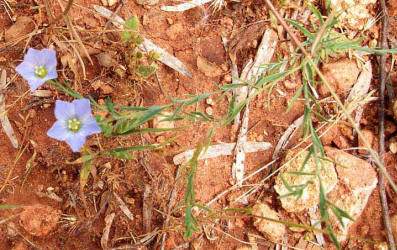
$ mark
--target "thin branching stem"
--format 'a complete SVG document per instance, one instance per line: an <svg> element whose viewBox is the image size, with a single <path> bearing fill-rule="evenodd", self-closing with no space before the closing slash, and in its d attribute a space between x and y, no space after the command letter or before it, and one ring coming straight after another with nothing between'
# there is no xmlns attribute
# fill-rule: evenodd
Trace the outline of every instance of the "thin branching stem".
<svg viewBox="0 0 397 250"><path fill-rule="evenodd" d="M317 34L315 39L312 45L311 54L311 56L314 56L317 51L317 48L320 41L323 36L323 32L324 33L329 24L334 18L337 12L337 8L334 8L331 13L328 17L327 19L321 27L318 33Z"/></svg>
<svg viewBox="0 0 397 250"><path fill-rule="evenodd" d="M349 122L353 128L357 133L359 138L363 141L365 147L369 152L379 169L384 175L389 182L395 192L397 193L397 186L391 178L384 166L380 160L378 154L373 150L368 142L345 107L338 96L332 88L325 77L320 70L317 65L313 60L297 37L280 15L273 5L270 0L265 0L266 3L281 24L286 30L289 35L290 35L292 39L301 50L304 55L306 56L305 60L311 65L320 78L323 83L330 92L331 95L346 116Z"/></svg>
<svg viewBox="0 0 397 250"><path fill-rule="evenodd" d="M386 55L382 54L380 61L380 75L379 98L379 154L380 160L384 165L385 145L384 122L385 83L386 81L385 73L386 61ZM390 220L386 194L385 187L385 180L384 175L381 171L379 174L379 189L382 208L383 219L384 223L387 233L387 237L390 249L395 250L396 248L392 232ZM381 0L381 6L383 15L382 26L382 36L381 49L387 49L388 20L388 17L386 7L385 0Z"/></svg>
<svg viewBox="0 0 397 250"><path fill-rule="evenodd" d="M65 16L67 15L71 8L73 4L73 1L75 0L68 0L68 3L64 11L59 15L55 18L52 24L54 25L55 24Z"/></svg>
<svg viewBox="0 0 397 250"><path fill-rule="evenodd" d="M307 57L311 56L309 54L304 47L295 34L289 27L289 25L285 22L283 18L280 14L276 9L272 3L271 0L265 0L265 2L276 18L280 23L286 30L287 32L291 37L291 38L299 48L306 57Z"/></svg>

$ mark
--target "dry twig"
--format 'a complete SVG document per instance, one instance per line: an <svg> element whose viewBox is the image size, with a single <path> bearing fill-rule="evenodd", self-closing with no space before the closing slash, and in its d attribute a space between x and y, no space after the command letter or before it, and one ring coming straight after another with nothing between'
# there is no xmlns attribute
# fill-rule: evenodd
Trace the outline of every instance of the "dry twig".
<svg viewBox="0 0 397 250"><path fill-rule="evenodd" d="M385 92L386 74L385 70L386 64L386 55L381 55L380 73L380 77L379 100L379 157L382 164L384 164L385 145L384 122L384 98ZM396 248L392 232L390 220L386 194L385 187L385 178L384 173L380 172L379 175L379 189L382 207L383 218L387 233L387 237L390 249L395 250ZM381 0L381 6L383 14L382 36L381 49L387 49L388 17L387 13L385 0Z"/></svg>

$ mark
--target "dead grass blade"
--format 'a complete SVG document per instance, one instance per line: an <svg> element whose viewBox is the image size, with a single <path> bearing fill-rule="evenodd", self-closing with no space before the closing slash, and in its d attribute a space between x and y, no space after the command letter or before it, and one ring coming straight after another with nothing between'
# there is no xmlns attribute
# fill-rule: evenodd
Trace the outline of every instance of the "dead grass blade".
<svg viewBox="0 0 397 250"><path fill-rule="evenodd" d="M108 244L110 229L112 225L115 215L115 213L110 213L112 214L108 214L105 218L105 225L101 239L101 243L102 249L109 249Z"/></svg>
<svg viewBox="0 0 397 250"><path fill-rule="evenodd" d="M153 207L152 202L152 197L151 192L152 194L151 186L149 185L145 185L145 187L143 195L143 215L144 229L145 233L147 233L151 232L151 220Z"/></svg>
<svg viewBox="0 0 397 250"><path fill-rule="evenodd" d="M113 193L114 196L119 204L119 206L122 212L132 221L134 221L134 217L130 210L129 210L127 206L121 198L115 193Z"/></svg>
<svg viewBox="0 0 397 250"><path fill-rule="evenodd" d="M6 71L3 69L1 73L0 80L0 121L3 128L6 134L10 140L14 148L18 149L18 140L16 139L14 131L8 118L7 115L5 104L5 98L3 92L3 88L5 88L6 84Z"/></svg>
<svg viewBox="0 0 397 250"><path fill-rule="evenodd" d="M301 116L290 125L281 137L276 146L273 154L272 159L276 159L281 150L284 150L285 148L288 144L290 140L295 134L296 132L302 124L303 122L303 116Z"/></svg>

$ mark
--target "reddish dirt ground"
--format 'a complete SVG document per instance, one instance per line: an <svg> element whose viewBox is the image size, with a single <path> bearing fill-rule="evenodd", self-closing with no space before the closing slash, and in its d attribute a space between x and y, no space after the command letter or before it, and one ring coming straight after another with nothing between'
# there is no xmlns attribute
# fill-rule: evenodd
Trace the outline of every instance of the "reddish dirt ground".
<svg viewBox="0 0 397 250"><path fill-rule="evenodd" d="M163 141L177 135L178 139L163 149L136 154L139 160L127 161L104 159L97 161L84 191L84 195L80 194L79 177L80 165L65 164L79 158L80 154L71 152L67 145L47 137L46 132L54 122L53 108L55 99L73 100L49 85L41 87L52 91L53 96L42 98L29 95L27 82L15 73L14 67L23 59L25 47L44 48L52 45L57 51L59 58L68 54L58 47L71 35L66 34L60 44L51 37L62 39L61 33L46 27L48 20L45 8L30 10L32 3L24 1L9 1L14 11L13 17L26 16L33 18L42 33L12 46L5 46L5 41L0 39L0 67L7 71L9 86L4 92L8 108L8 115L21 147L17 150L13 148L4 131L0 128L0 194L1 204L29 205L44 204L77 218L76 228L65 227L64 219L48 236L33 236L24 230L19 218L12 215L21 213L23 209L5 210L0 212L0 249L101 249L101 236L105 225L104 218L115 211L116 215L110 234L109 245L116 246L134 243L130 235L138 236L163 228L170 194L175 184L176 167L171 160L174 155L194 147L203 140L212 123L197 124L184 131L170 132L160 135L127 136L118 140L105 139L101 136L91 136L87 144L97 148L98 139L105 148L123 145L149 144ZM239 71L248 59L254 56L263 30L267 24L258 21L269 17L262 1L244 1L240 3L231 3L219 13L204 12L200 7L183 13L169 13L161 11L159 6L170 1L160 0L159 4L146 8L128 0L119 13L124 19L136 13L142 25L142 34L181 60L193 74L193 78L187 78L162 64L157 72L164 94L159 88L156 78L150 78L149 83L141 82L119 77L109 68L100 67L96 58L92 56L93 64L84 56L87 78L82 79L82 68L76 59L75 64L80 75L76 76L69 67L62 72L60 79L68 80L82 95L91 95L97 100L106 98L107 94L93 88L91 84L96 80L101 80L110 84L114 88L110 94L114 102L123 105L140 105L144 106L165 104L170 102L169 96L182 99L188 94L200 94L216 90L215 83L225 84L230 83L231 70L229 60L222 43L221 34L238 40L246 35L252 42L243 44L238 54ZM267 93L257 97L252 103L248 140L266 141L275 145L284 131L303 112L303 102L297 102L289 114L285 111L297 88L288 90L281 84L279 88L286 93L285 97L275 94L270 97L271 110L267 109ZM76 0L69 17L84 41L85 45L100 51L118 51L117 60L124 61L120 46L114 43L119 39L114 33L85 32L79 30L101 30L107 21L92 11L92 4L102 4L95 0ZM232 185L231 175L232 157L225 156L200 162L195 185L197 203L204 204ZM365 210L350 232L350 236L368 239L379 242L385 241L378 187L371 196ZM216 240L210 241L206 237L194 235L192 246L202 244L203 249L236 249L244 244L214 230ZM183 215L180 209L173 213L166 244L167 250L183 244ZM229 227L227 233L247 242L248 231L260 235L255 229L249 216L231 220L233 227ZM246 172L250 173L272 160L273 149L262 152L249 154L246 161ZM249 205L266 198L275 209L282 209L272 188L273 179L250 198ZM145 228L143 217L143 194L146 186L151 186L151 199L153 210L150 228ZM197 59L200 55L221 69L221 74L209 78L197 68ZM377 105L373 103L365 108L366 128L377 132ZM233 142L236 136L230 126L216 129L212 142ZM136 220L131 221L120 211L117 201L108 197L109 192L114 192L123 198ZM225 96L213 108L215 118L227 113L229 97ZM387 157L387 168L397 182L396 155L389 153ZM214 209L228 206L231 199L243 193L239 190L221 199L214 205ZM362 249L371 245L352 238L343 245L348 249ZM8 29L13 23L1 8L0 15L0 33ZM289 231L288 244L295 246L302 234ZM397 213L395 194L389 189L391 214ZM286 220L308 223L308 219L299 214L293 217L285 214ZM184 190L181 182L177 182L177 201L183 200ZM263 172L250 179L249 183L257 183L268 174ZM260 249L274 248L273 244L258 239ZM151 250L160 246L159 237L146 247ZM37 194L54 192L62 201ZM215 226L219 229L227 228L225 219L220 219ZM35 154L30 174L26 175L26 165ZM209 105L201 102L194 109L203 112ZM397 6L393 6L391 19L397 20ZM393 21L391 34L397 34L397 22ZM392 87L397 88L397 79L392 76ZM50 0L50 6L59 6L58 2ZM66 27L62 20L56 27ZM35 1L37 5L43 6L43 1ZM62 63L58 60L58 69L62 69ZM4 185L7 175L10 181ZM105 207L105 211L100 213L101 207ZM185 125L184 121L176 125Z"/></svg>

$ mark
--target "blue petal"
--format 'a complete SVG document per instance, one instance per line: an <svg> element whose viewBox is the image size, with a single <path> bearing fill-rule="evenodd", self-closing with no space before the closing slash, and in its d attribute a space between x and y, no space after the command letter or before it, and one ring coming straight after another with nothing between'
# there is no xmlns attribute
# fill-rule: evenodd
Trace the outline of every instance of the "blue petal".
<svg viewBox="0 0 397 250"><path fill-rule="evenodd" d="M57 75L56 67L55 67L51 69L47 69L48 71L46 72L48 72L45 78L44 77L45 81L58 78L58 73Z"/></svg>
<svg viewBox="0 0 397 250"><path fill-rule="evenodd" d="M27 80L28 79L32 77L35 77L34 67L35 66L30 63L26 61L24 61L18 65L15 69L23 78Z"/></svg>
<svg viewBox="0 0 397 250"><path fill-rule="evenodd" d="M81 128L80 133L85 135L86 136L93 135L91 134L96 134L101 132L101 130L96 121L95 118L91 117L87 119L86 119L83 124Z"/></svg>
<svg viewBox="0 0 397 250"><path fill-rule="evenodd" d="M63 141L70 137L70 133L66 126L66 123L62 121L56 121L51 128L47 131L47 135L52 138L55 139L62 141Z"/></svg>
<svg viewBox="0 0 397 250"><path fill-rule="evenodd" d="M30 87L31 92L32 92L45 83L46 80L41 78L39 78L35 76L32 76L27 79L27 80Z"/></svg>
<svg viewBox="0 0 397 250"><path fill-rule="evenodd" d="M77 152L84 144L86 140L86 136L82 135L79 133L73 133L70 137L66 139L66 141L70 146L73 152Z"/></svg>
<svg viewBox="0 0 397 250"><path fill-rule="evenodd" d="M27 62L35 66L38 66L44 64L44 62L45 62L41 56L41 52L42 51L38 50L32 48L29 48L27 53L24 57L24 62Z"/></svg>
<svg viewBox="0 0 397 250"><path fill-rule="evenodd" d="M77 118L84 124L92 115L91 112L91 107L89 99L84 98L82 99L75 100L71 103L73 103L76 113Z"/></svg>
<svg viewBox="0 0 397 250"><path fill-rule="evenodd" d="M56 53L55 50L49 49L43 49L40 56L45 60L44 65L45 65L47 69L51 69L56 67L57 63L56 57Z"/></svg>
<svg viewBox="0 0 397 250"><path fill-rule="evenodd" d="M58 120L61 120L66 121L76 116L75 108L73 104L73 103L57 100L55 104L55 108L54 112L55 116Z"/></svg>
<svg viewBox="0 0 397 250"><path fill-rule="evenodd" d="M44 48L41 52L41 55L45 62L44 64L46 68L48 73L47 72L46 80L54 79L58 77L56 70L57 61L56 57L56 53L55 50L45 49Z"/></svg>

